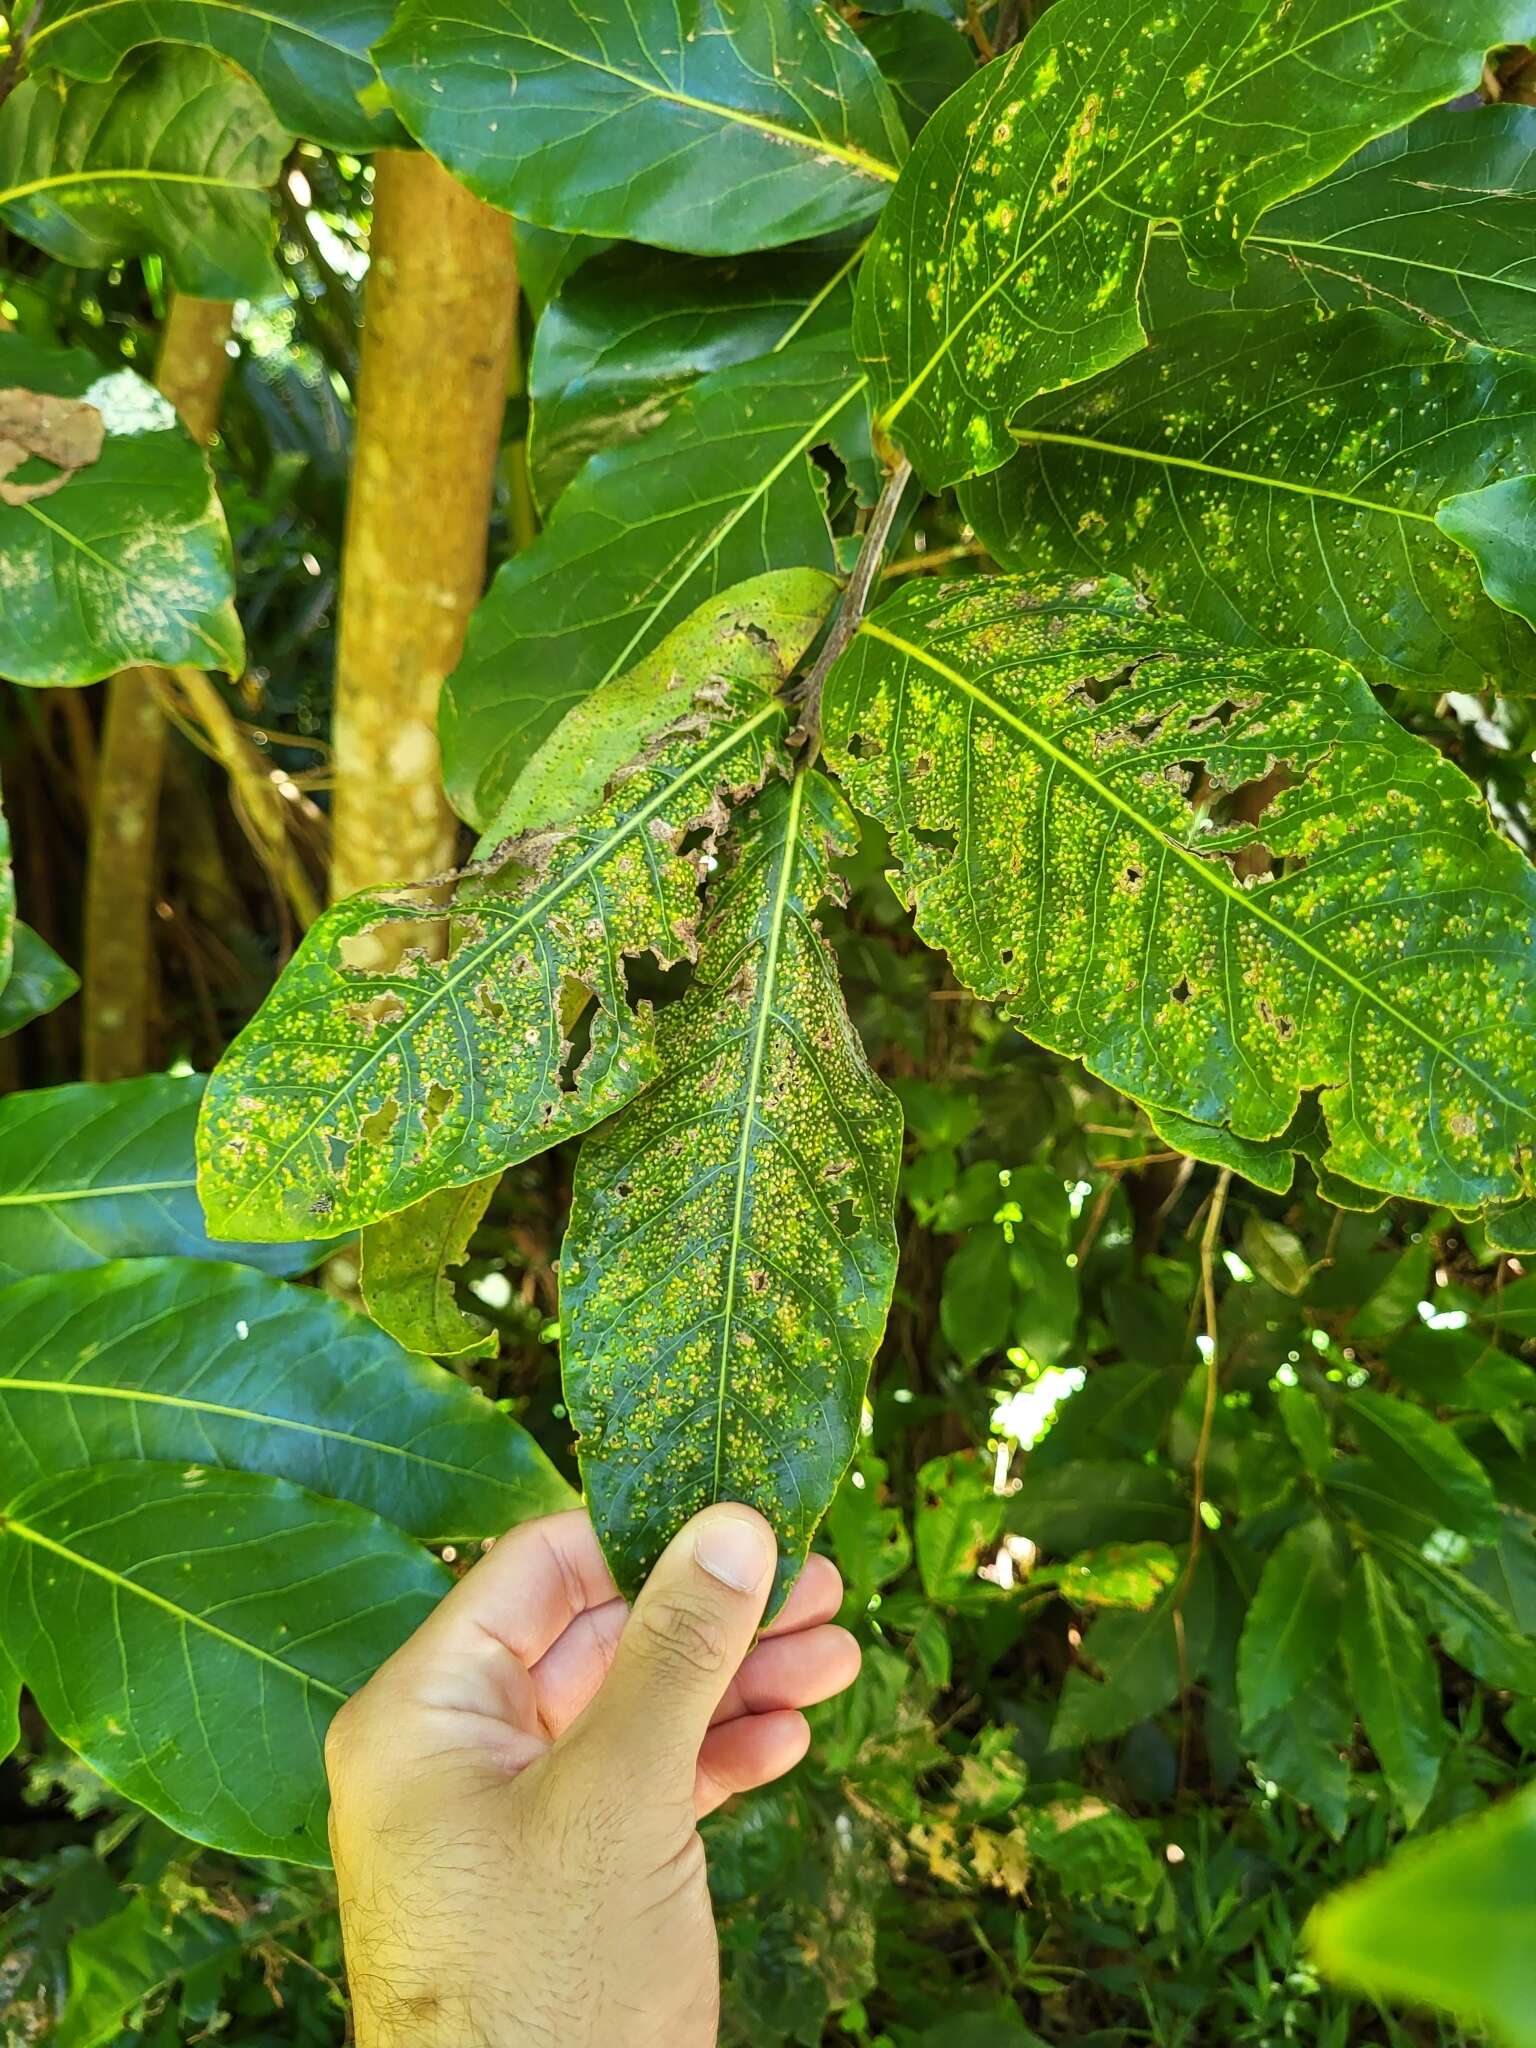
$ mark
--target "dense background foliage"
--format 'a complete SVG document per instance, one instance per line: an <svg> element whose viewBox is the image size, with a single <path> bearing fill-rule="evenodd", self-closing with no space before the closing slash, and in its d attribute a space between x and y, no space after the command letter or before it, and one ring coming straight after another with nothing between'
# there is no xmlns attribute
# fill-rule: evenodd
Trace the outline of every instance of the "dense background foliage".
<svg viewBox="0 0 1536 2048"><path fill-rule="evenodd" d="M904 1122L892 1306L854 1450L816 1541L838 1559L865 1654L859 1685L819 1711L811 1761L709 1824L729 2040L1025 2048L1032 2041L1347 2045L1482 2039L1457 2021L1403 2016L1322 1976L1301 1928L1314 1904L1419 1833L1477 1812L1528 1776L1536 1753L1536 1416L1528 955L1487 938L1532 846L1531 587L1524 471L1536 469L1527 26L1493 5L1462 10L1465 103L1432 112L1436 9L1410 4L1375 56L1367 145L1253 190L1247 272L1192 228L1193 284L1173 236L1154 236L1143 275L1134 207L1090 218L1067 283L991 296L1000 324L893 412L904 371L859 333L871 372L849 350L850 279L892 185L857 322L937 255L914 167L965 158L942 114L1004 65L1039 8L892 4L841 9L859 42L822 39L810 2L762 7L790 41L748 54L811 125L833 174L809 176L774 139L711 134L705 193L739 183L736 209L682 200L661 174L592 176L558 78L547 88L521 42L532 7L476 5L445 47L421 0L389 10L317 10L333 39L311 63L277 44L221 40L193 0L153 26L92 27L77 3L10 22L34 34L34 71L0 110L1 310L13 350L82 351L72 392L126 366L151 374L173 304L233 302L227 383L210 453L233 553L239 628L220 595L218 519L185 436L162 458L204 658L179 613L133 647L88 614L51 640L0 585L0 739L21 928L0 1041L0 1427L6 1491L74 1528L67 1470L130 1457L212 1468L202 1509L254 1543L313 1540L315 1566L357 1556L377 1604L329 1680L344 1692L485 1535L559 1501L578 1479L558 1365L562 1245L578 1146L554 1146L452 1199L404 1243L350 1190L364 1240L238 1244L216 1265L192 1184L201 1087L317 922L337 783L337 607L379 146L407 139L389 110L479 196L518 216L519 300L488 469L490 592L472 621L442 711L446 785L490 843L513 828L518 772L563 711L651 650L664 629L760 571L804 571L814 587L772 582L774 660L789 673L880 504L894 525L873 600L909 592L907 617L941 606L951 580L1010 569L1056 590L1104 570L1130 575L1218 643L1324 650L1313 665L1262 671L1283 680L1298 764L1316 737L1304 714L1344 698L1336 657L1364 673L1349 714L1304 763L1352 829L1380 792L1335 768L1347 742L1396 747L1392 802L1428 801L1431 749L1487 797L1454 855L1416 812L1392 859L1479 904L1480 936L1511 978L1449 982L1442 1007L1485 1053L1508 1125L1475 1156L1435 1151L1432 1087L1399 1043L1380 1070L1399 1090L1395 1152L1369 1190L1326 1154L1313 1088L1282 1143L1218 1129L1243 1075L1235 1041L1202 1074L1203 1120L1117 1071L1086 1034L1014 1025L976 995L963 940L921 894L955 847L943 821L911 826L829 696L826 751L850 797L829 824L846 887L821 913L873 1073ZM281 1855L261 1802L202 1830L244 1852L190 1839L221 1778L185 1753L171 1789L147 1758L59 1736L8 1563L0 1673L3 1724L10 1656L32 1687L0 1775L0 2018L6 2043L339 2042L346 2014L325 1872ZM399 1443L451 1442L462 1483L438 1495L380 1460L281 1464L237 1425L146 1447L70 1401L68 1456L44 1389L106 1360L125 1385L176 1370L140 1330L174 1327L218 1399L258 1383L320 1416L376 1387ZM105 1065L88 870L111 861L120 794L104 687L120 660L166 663L152 703L167 725L141 1059ZM1288 769L1177 786L1228 848L1239 885L1277 877L1322 842L1286 838ZM634 619L721 491L764 502L640 647ZM73 174L153 138L195 167L196 204L103 199ZM526 119L489 144L474 112L477 66L527 67ZM1260 445L1302 511L1264 509L1219 455ZM188 1540L174 1493L112 1466L121 1505ZM1135 66L1105 25L1059 63L1121 89ZM1203 221L1197 151L1139 206ZM866 383L919 479L880 496L892 448L870 438ZM951 281L981 262L969 197L945 230ZM994 388L997 365L1059 336L1028 390ZM314 1804L302 1758L268 1785L270 1810ZM675 974L642 962L634 991L683 1016ZM611 1134L587 1154L577 1220L594 1221ZM1138 990L1188 933L1148 925ZM1151 345L1106 341L1139 294ZM1120 466L1149 445L1173 457L1155 486ZM1042 893L1070 909L1082 877L1041 866ZM1454 950L1439 927L1418 979L1432 991ZM79 1641L116 1626L86 1599L69 1611ZM1105 988L1121 970L1120 937L1081 968ZM1511 2040L1536 2038L1511 1997L1490 2002ZM28 196L39 161L71 170L57 196ZM237 1067L220 1114L250 1120ZM62 962L84 967L96 1038ZM1455 189L1450 223L1411 195Z"/></svg>

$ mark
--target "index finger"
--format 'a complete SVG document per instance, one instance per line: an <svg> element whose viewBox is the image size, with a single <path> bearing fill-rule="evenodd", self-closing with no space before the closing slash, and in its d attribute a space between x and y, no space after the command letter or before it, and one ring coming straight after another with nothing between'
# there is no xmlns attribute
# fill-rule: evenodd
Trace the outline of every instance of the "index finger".
<svg viewBox="0 0 1536 2048"><path fill-rule="evenodd" d="M577 1509L520 1525L499 1539L440 1604L421 1632L424 1647L438 1651L467 1631L480 1631L494 1638L528 1668L538 1661L581 1613L617 1598L617 1591L586 1511Z"/></svg>

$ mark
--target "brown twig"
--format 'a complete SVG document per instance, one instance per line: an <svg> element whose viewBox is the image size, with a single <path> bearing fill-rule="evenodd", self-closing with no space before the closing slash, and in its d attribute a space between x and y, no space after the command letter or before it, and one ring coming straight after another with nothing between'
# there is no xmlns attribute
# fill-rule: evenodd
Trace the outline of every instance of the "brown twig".
<svg viewBox="0 0 1536 2048"><path fill-rule="evenodd" d="M883 559L904 490L912 474L911 463L903 458L888 476L872 512L855 563L824 646L802 687L800 719L791 743L805 743L805 761L812 761L819 745L821 696L826 676L851 639L866 608Z"/></svg>

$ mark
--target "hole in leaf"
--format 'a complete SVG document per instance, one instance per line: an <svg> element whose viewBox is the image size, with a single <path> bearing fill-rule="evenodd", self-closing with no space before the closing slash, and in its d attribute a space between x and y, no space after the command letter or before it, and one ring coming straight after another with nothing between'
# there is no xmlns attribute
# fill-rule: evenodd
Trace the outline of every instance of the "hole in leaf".
<svg viewBox="0 0 1536 2048"><path fill-rule="evenodd" d="M421 1120L424 1136L430 1140L438 1129L456 1097L455 1090L439 1082L434 1082L429 1085L421 1107Z"/></svg>
<svg viewBox="0 0 1536 2048"><path fill-rule="evenodd" d="M406 1004L396 991L386 991L366 1002L348 1005L348 1020L355 1024L371 1039L379 1028L397 1023L407 1015Z"/></svg>
<svg viewBox="0 0 1536 2048"><path fill-rule="evenodd" d="M1092 676L1083 678L1079 686L1083 694L1095 705L1102 705L1116 692L1131 685L1137 676L1140 664L1133 662L1123 668L1102 677Z"/></svg>
<svg viewBox="0 0 1536 2048"><path fill-rule="evenodd" d="M1131 893L1137 893L1143 885L1145 878L1145 870L1136 863L1128 863L1123 870L1120 878L1122 886Z"/></svg>
<svg viewBox="0 0 1536 2048"><path fill-rule="evenodd" d="M1187 976L1181 976L1180 980L1175 984L1171 992L1173 1000L1182 1004L1189 1001L1192 991Z"/></svg>
<svg viewBox="0 0 1536 2048"><path fill-rule="evenodd" d="M879 756L883 750L879 744L862 733L854 733L848 741L848 753L856 760L861 761Z"/></svg>
<svg viewBox="0 0 1536 2048"><path fill-rule="evenodd" d="M1282 1041L1287 1041L1295 1034L1295 1022L1292 1017L1276 1012L1265 998L1260 998L1258 1005L1259 1014L1263 1022L1277 1034Z"/></svg>
<svg viewBox="0 0 1536 2048"><path fill-rule="evenodd" d="M362 1120L359 1130L360 1141L368 1145L381 1144L389 1138L399 1118L401 1106L396 1098L387 1098Z"/></svg>
<svg viewBox="0 0 1536 2048"><path fill-rule="evenodd" d="M685 958L664 966L653 951L647 950L639 954L624 955L622 963L626 999L632 1009L636 1009L644 1002L658 1008L677 1002L686 991L694 974L693 963Z"/></svg>
<svg viewBox="0 0 1536 2048"><path fill-rule="evenodd" d="M1275 762L1263 775L1249 779L1220 794L1210 809L1211 820L1220 827L1241 823L1258 824L1282 792L1301 783L1303 777L1295 773L1288 762Z"/></svg>
<svg viewBox="0 0 1536 2048"><path fill-rule="evenodd" d="M957 840L954 830L947 827L914 827L913 836L918 844L931 849L951 853L956 850Z"/></svg>

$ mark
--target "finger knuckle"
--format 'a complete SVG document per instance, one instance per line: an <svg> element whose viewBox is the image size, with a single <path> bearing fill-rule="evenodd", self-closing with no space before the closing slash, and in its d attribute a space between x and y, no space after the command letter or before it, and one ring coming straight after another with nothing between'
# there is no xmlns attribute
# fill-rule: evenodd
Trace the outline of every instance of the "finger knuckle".
<svg viewBox="0 0 1536 2048"><path fill-rule="evenodd" d="M706 1676L716 1676L723 1671L729 1651L729 1635L723 1620L702 1603L682 1597L670 1596L655 1600L641 1610L642 1629L651 1649L669 1662Z"/></svg>

